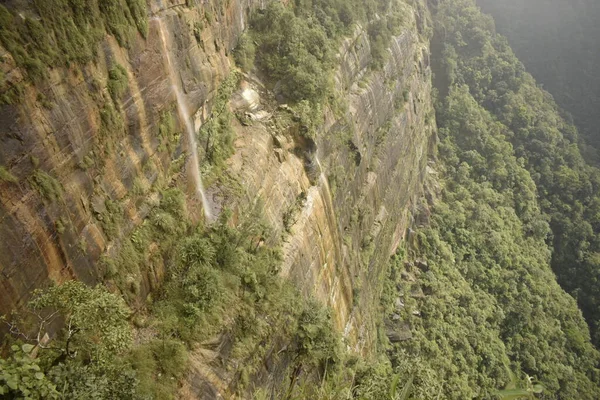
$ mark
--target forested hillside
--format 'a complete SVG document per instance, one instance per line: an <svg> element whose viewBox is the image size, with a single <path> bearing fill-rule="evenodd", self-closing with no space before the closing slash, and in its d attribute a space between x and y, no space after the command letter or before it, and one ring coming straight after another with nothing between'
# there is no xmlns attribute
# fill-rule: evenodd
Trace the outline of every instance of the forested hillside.
<svg viewBox="0 0 600 400"><path fill-rule="evenodd" d="M484 12L491 14L494 18L498 31L509 39L510 45L527 69L544 88L550 92L560 106L573 115L575 124L589 142L596 146L600 145L600 115L597 111L600 107L600 78L597 72L600 67L600 26L597 22L600 18L600 2L593 0L477 0Z"/></svg>
<svg viewBox="0 0 600 400"><path fill-rule="evenodd" d="M513 154L530 174L537 187L538 202L545 219L549 222L552 232L547 241L553 246L552 266L561 285L576 298L591 327L593 340L598 345L599 299L597 282L600 275L600 195L600 170L585 163L577 146L577 133L574 127L560 118L559 112L550 95L536 87L534 81L515 57L504 39L490 34L492 24L489 18L479 17L475 23L459 28L465 21L470 9L466 8L460 13L450 14L442 22L447 32L440 38L444 43L443 63L448 81L454 86L467 85L470 95L499 123L512 147ZM502 172L501 164L486 174ZM516 203L517 211L525 205Z"/></svg>
<svg viewBox="0 0 600 400"><path fill-rule="evenodd" d="M504 387L526 394L541 391L533 382L539 381L543 387L541 399L597 399L600 392L599 354L591 343L587 327L575 301L558 286L551 265L559 278L559 282L577 298L598 340L597 311L598 242L597 238L598 170L585 164L578 150L576 129L562 120L551 96L539 89L512 52L505 39L494 33L493 20L481 14L474 0L440 1L435 12L434 70L439 96L436 106L439 131L439 166L443 188L431 211L429 227L419 230L415 252L403 263L401 256L393 260L389 284L384 300L389 317L388 324L393 326L399 318L407 322L413 336L410 340L397 340L388 353L395 368L406 377L414 377L415 397L420 399L445 398L449 399L488 398ZM397 287L401 296L394 300Z"/></svg>

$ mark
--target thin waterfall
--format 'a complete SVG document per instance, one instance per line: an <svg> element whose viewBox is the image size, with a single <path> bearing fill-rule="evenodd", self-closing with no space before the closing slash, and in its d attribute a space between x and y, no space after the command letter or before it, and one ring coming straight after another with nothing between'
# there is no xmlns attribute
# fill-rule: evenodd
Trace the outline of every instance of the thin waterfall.
<svg viewBox="0 0 600 400"><path fill-rule="evenodd" d="M197 142L194 128L183 94L176 77L168 48L164 26L161 18L156 18L159 27L163 50L168 66L168 71L172 89L176 95L179 115L184 121L187 133L188 141L188 145L191 157L192 169L191 173L193 178L197 196L201 201L206 221L211 222L213 218L203 185L200 170L200 166L197 148Z"/></svg>

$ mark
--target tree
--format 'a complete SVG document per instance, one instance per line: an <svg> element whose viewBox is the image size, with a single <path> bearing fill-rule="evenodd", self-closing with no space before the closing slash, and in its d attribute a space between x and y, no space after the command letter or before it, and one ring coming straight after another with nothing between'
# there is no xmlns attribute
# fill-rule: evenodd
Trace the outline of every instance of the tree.
<svg viewBox="0 0 600 400"><path fill-rule="evenodd" d="M53 286L45 290L36 290L24 316L11 321L5 321L9 327L12 334L43 349L57 352L59 357L78 358L96 362L104 362L107 358L128 348L131 342L131 333L128 319L130 312L123 300L118 296L109 292L102 286L91 288L78 281L70 281L61 285ZM64 321L64 328L53 334L50 328L59 324Z"/></svg>
<svg viewBox="0 0 600 400"><path fill-rule="evenodd" d="M9 320L3 317L2 321L7 325L12 336L22 342L27 342L22 346L16 345L10 346L10 356L6 359L0 359L0 394L9 395L13 398L58 398L59 393L64 398L98 399L111 398L134 399L137 383L134 370L121 363L118 356L130 347L132 339L129 321L130 311L120 296L108 292L103 286L90 287L78 281L70 281L63 284L35 292L25 311Z"/></svg>

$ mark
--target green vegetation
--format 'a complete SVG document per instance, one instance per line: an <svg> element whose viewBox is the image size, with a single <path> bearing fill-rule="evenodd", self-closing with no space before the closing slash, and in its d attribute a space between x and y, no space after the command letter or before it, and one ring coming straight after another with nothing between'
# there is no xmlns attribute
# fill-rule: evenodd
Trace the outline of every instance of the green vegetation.
<svg viewBox="0 0 600 400"><path fill-rule="evenodd" d="M2 166L0 166L0 180L5 182L12 183L17 183L18 181L17 177L14 176L6 167Z"/></svg>
<svg viewBox="0 0 600 400"><path fill-rule="evenodd" d="M551 264L561 286L576 299L591 328L593 343L600 343L599 325L600 317L600 289L595 283L600 273L600 264L597 256L600 252L600 225L598 221L600 202L600 170L585 163L577 147L578 138L576 129L561 118L556 106L548 94L537 88L532 78L523 71L523 67L510 50L505 39L493 34L491 19L482 17L471 4L460 12L453 8L453 3L443 3L441 23L448 32L462 32L462 38L446 34L445 39L444 63L448 82L455 86L466 84L470 94L478 104L490 113L506 136L506 142L511 146L514 155L528 172L536 185L540 208L552 231L552 236L548 241L553 250ZM517 204L516 208L520 215L528 213L522 204ZM468 31L460 25L469 27Z"/></svg>
<svg viewBox="0 0 600 400"><path fill-rule="evenodd" d="M196 40L199 45L203 46L203 43L201 35L202 33L203 28L203 24L200 22L196 22L194 25L194 31L193 29L194 36Z"/></svg>
<svg viewBox="0 0 600 400"><path fill-rule="evenodd" d="M198 133L200 141L204 146L205 156L203 162L203 167L206 171L207 179L207 185L212 180L220 176L225 166L225 161L233 154L234 150L233 145L235 137L231 122L232 114L229 108L229 100L234 92L238 87L240 79L240 75L237 71L233 71L221 84L212 105L211 114L201 127Z"/></svg>
<svg viewBox="0 0 600 400"><path fill-rule="evenodd" d="M251 71L254 67L254 62L256 55L256 47L251 38L248 34L243 34L240 38L238 42L237 46L234 52L234 57L237 65L243 70L247 72Z"/></svg>
<svg viewBox="0 0 600 400"><path fill-rule="evenodd" d="M34 0L31 11L37 15L21 17L17 11L0 4L0 42L13 57L18 66L25 69L29 78L34 82L39 83L46 77L47 69L77 63L86 63L95 60L97 47L105 30L114 35L121 46L127 47L136 29L145 37L147 33L147 23L146 2L142 0L94 0L90 1L78 0ZM14 96L10 96L2 102L11 102L19 99Z"/></svg>
<svg viewBox="0 0 600 400"><path fill-rule="evenodd" d="M103 157L114 153L117 140L124 132L125 128L123 118L116 104L110 99L106 99L99 111L100 123L100 129L98 134L95 138L95 148L93 152L95 156L93 161L101 168L104 166L106 157Z"/></svg>
<svg viewBox="0 0 600 400"><path fill-rule="evenodd" d="M149 221L137 229L121 248L117 257L104 262L111 273L106 278L115 283L132 303L136 299L128 294L140 279L142 269L153 267L147 264L149 244L157 243L168 272L165 282L144 311L132 320L149 337L132 347L130 318L131 312L120 297L107 292L103 287L89 288L76 281L36 292L29 306L30 312L4 320L16 339L36 346L36 353L30 355L32 346L23 354L18 341L9 350L10 358L0 360L0 390L15 396L29 393L32 398L156 398L173 399L186 370L190 349L202 340L224 333L232 337L232 347L225 356L244 364L237 387L242 392L246 390L252 376L258 372L269 348L260 343L287 343L281 356L292 361L289 372L290 380L277 390L295 397L308 383L325 379L325 373L340 365L341 355L340 338L333 328L328 311L314 301L303 299L293 287L278 277L280 255L276 247L260 245L270 234L259 213L253 212L235 229L228 222L228 213L224 213L219 222L209 227L193 226L187 219L183 194L174 188L164 192L160 205L152 212ZM64 321L63 327L48 343L40 339L59 319ZM32 385L26 374L17 371L24 368L37 379ZM299 380L297 371L304 371Z"/></svg>
<svg viewBox="0 0 600 400"><path fill-rule="evenodd" d="M180 138L180 134L177 132L175 119L173 113L174 111L168 110L170 111L164 111L160 114L159 119L159 131L158 133L161 141L160 143L159 150L163 150L165 149L171 154L174 152Z"/></svg>
<svg viewBox="0 0 600 400"><path fill-rule="evenodd" d="M142 36L146 39L148 32L147 6L146 0L126 0L126 2L131 14L131 16L128 21L130 24L132 19L133 20L137 29Z"/></svg>
<svg viewBox="0 0 600 400"><path fill-rule="evenodd" d="M4 75L0 70L0 105L10 105L18 103L20 100L20 98L23 94L23 87L22 83L15 84L6 80Z"/></svg>
<svg viewBox="0 0 600 400"><path fill-rule="evenodd" d="M133 31L130 27L135 26L144 37L147 33L146 8L146 2L143 0L126 0L126 6L122 0L104 0L98 2L98 6L104 21L107 30L114 35L120 45L127 48L132 38Z"/></svg>
<svg viewBox="0 0 600 400"><path fill-rule="evenodd" d="M11 356L8 360L0 359L0 395L7 398L28 398L37 400L40 399L59 399L59 394L55 386L41 370L39 364L39 360L30 355L34 347L33 345L27 344L21 346L15 345L11 346Z"/></svg>
<svg viewBox="0 0 600 400"><path fill-rule="evenodd" d="M371 22L368 27L368 33L371 45L372 64L372 68L376 69L380 69L383 67L393 35L398 35L401 33L402 23L402 15L399 9L391 9L384 13L382 17Z"/></svg>
<svg viewBox="0 0 600 400"><path fill-rule="evenodd" d="M323 26L308 19L296 16L293 10L278 3L273 3L266 8L265 13L256 14L251 23L253 34L257 37L259 58L257 62L261 70L271 79L275 81L281 80L281 92L292 101L309 100L318 102L324 98L329 89L329 81L333 64L333 44L332 39L328 37Z"/></svg>
<svg viewBox="0 0 600 400"><path fill-rule="evenodd" d="M128 79L127 72L124 67L119 64L114 64L110 70L109 69L107 88L111 97L117 105L125 92L128 86Z"/></svg>
<svg viewBox="0 0 600 400"><path fill-rule="evenodd" d="M444 179L441 197L431 208L430 226L419 231L409 258L396 257L391 261L390 276L383 297L387 328L408 336L397 335L387 351L395 373L400 374L401 382L413 380L412 396L416 399L515 398L536 396L541 390L543 398L595 399L600 391L599 353L592 344L588 329L574 299L558 286L553 268L563 286L577 285L576 296L593 329L596 309L589 304L597 298L591 284L598 272L593 263L597 240L593 227L596 199L597 170L586 165L578 152L576 130L561 119L551 98L538 88L512 53L505 40L494 33L492 21L481 14L472 0L445 0L437 6L433 64L440 95L436 105L440 142L438 149Z"/></svg>
<svg viewBox="0 0 600 400"><path fill-rule="evenodd" d="M130 312L121 298L108 292L102 287L90 288L79 282L71 281L62 285L52 287L44 291L37 291L28 306L28 312L10 320L2 319L19 341L10 347L11 358L0 360L0 393L10 398L54 399L63 398L131 398L136 382L131 370L122 370L118 356L128 349L131 344L131 331L128 320ZM65 328L47 341L44 337L58 321L63 321ZM18 342L28 342L21 346Z"/></svg>
<svg viewBox="0 0 600 400"><path fill-rule="evenodd" d="M109 199L104 200L104 210L97 215L96 216L102 226L103 232L107 235L109 240L114 239L118 236L119 230L123 220L123 214L124 212L120 202Z"/></svg>
<svg viewBox="0 0 600 400"><path fill-rule="evenodd" d="M36 169L32 176L30 177L29 181L31 184L40 194L43 197L47 200L53 202L62 199L63 192L63 188L58 180L42 170Z"/></svg>
<svg viewBox="0 0 600 400"><path fill-rule="evenodd" d="M600 115L597 111L600 107L600 78L596 72L600 67L600 52L598 52L598 37L600 37L600 27L597 22L600 18L600 3L593 0L583 0L569 4L559 0L530 0L525 2L518 0L478 0L477 3L494 17L498 31L507 37L513 50L540 84L551 93L561 107L573 115L573 120L586 140L598 149L600 145ZM598 162L598 154L594 154L593 159Z"/></svg>
<svg viewBox="0 0 600 400"><path fill-rule="evenodd" d="M175 188L164 191L160 204L151 212L149 219L124 240L116 257L104 259L107 283L114 283L137 311L133 314L120 297L107 291L101 286L91 288L74 281L36 292L28 307L29 312L0 321L8 326L13 335L6 345L8 357L0 360L0 389L2 394L35 398L72 398L175 399L181 381L186 375L191 352L200 342L225 335L231 342L223 356L232 365L241 365L235 386L239 394L248 393L268 354L287 368L285 380L269 390L268 395L289 399L318 398L345 399L349 397L369 399L376 379L378 388L386 392L394 390L379 376L364 371L390 369L389 362L377 361L377 366L349 357L343 350L340 336L333 326L330 311L314 300L305 298L293 287L278 276L281 257L277 245L265 245L266 239L272 236L258 209L247 214L236 227L231 225L229 212L224 212L216 223L208 227L197 226L188 221L183 193ZM161 287L155 289L145 308L139 306L140 282L144 270L153 269L156 262L164 263L167 275ZM63 326L48 342L40 340L46 331L56 329L57 320L64 321ZM132 345L132 324L137 328L139 341Z"/></svg>
<svg viewBox="0 0 600 400"><path fill-rule="evenodd" d="M600 171L585 164L578 150L576 130L562 119L550 97L537 87L501 37L494 34L492 21L482 16L471 0L437 1L434 64L440 96L436 104L440 143L438 147L443 188L438 202L431 205L430 225L419 230L407 257L402 250L392 258L382 297L383 322L378 326L379 345L384 351L373 359L359 360L346 354L329 310L280 279L281 244L263 218L260 201L252 210L223 211L216 222L208 226L190 222L183 193L174 187L164 190L145 221L127 236L122 228L125 210L117 200L94 204L100 225L115 247L102 260L106 285L121 295L110 293L102 286L91 288L75 281L37 292L23 315L3 320L12 334L0 363L0 396L40 398L175 398L200 342L226 340L226 346L219 346L220 358L237 371L231 386L242 397L254 391L254 398L310 399L444 399L544 397L550 399L595 399L600 390L600 355L591 342L600 342L600 292L596 284L600 273ZM244 70L255 68L292 103L289 112L278 115L274 124L295 122L304 138L316 138L325 103L334 101L331 86L335 47L357 20L367 26L372 48L373 68L382 68L390 38L402 23L401 15L389 1L298 0L287 7L276 1L252 17L250 33L241 39L235 55ZM219 88L210 116L199 131L209 180L219 178L232 151L234 136L228 102L240 79L235 72ZM113 0L99 4L69 0L73 26L91 28L99 17L122 45L127 45L132 25L145 32L144 2ZM37 58L35 45L45 54L59 35L43 35L25 56L18 51L22 30L32 37L48 26L45 21L19 20L0 6L0 18L14 29L0 28L2 41L11 39L32 79L43 76L45 68L69 52L62 47ZM108 97L100 111L102 151L111 151L107 143L124 129L118 105L127 87L127 72L117 64L109 71ZM59 201L63 189L55 178L38 169L39 161L31 158L36 169L29 181L48 201ZM163 148L174 153L178 134L171 110L159 115L158 132ZM268 389L254 388L267 357L273 364L286 366L280 383ZM373 237L365 234L359 256L364 269L376 248ZM305 198L302 193L282 218L288 231ZM351 227L371 218L368 207L356 207L350 221ZM143 180L135 180L132 193L140 195L148 190ZM342 179L343 170L329 174L333 190ZM17 180L2 166L0 179L9 183ZM357 283L352 297L372 295ZM411 96L406 90L394 105L400 109ZM577 302L593 330L591 338ZM61 220L54 223L58 233L66 229ZM58 330L48 341L41 339L46 332ZM559 288L556 277L576 300ZM180 169L183 157L168 168ZM196 27L196 39L201 41L201 27Z"/></svg>
<svg viewBox="0 0 600 400"><path fill-rule="evenodd" d="M255 62L260 72L273 83L279 82L279 92L294 105L305 101L313 108L321 108L322 104L332 96L332 76L334 64L334 56L342 36L350 34L354 23L360 22L367 26L372 49L373 68L380 68L384 62L391 36L399 33L402 19L400 4L386 0L359 1L355 0L296 0L293 7L287 7L278 2L270 4L267 8L256 13L251 19L249 36L241 39L235 54L239 65L248 71Z"/></svg>
<svg viewBox="0 0 600 400"><path fill-rule="evenodd" d="M287 233L291 233L292 226L296 223L297 219L297 215L301 210L307 198L307 193L303 191L297 197L295 201L286 212L283 213L282 219L283 225Z"/></svg>

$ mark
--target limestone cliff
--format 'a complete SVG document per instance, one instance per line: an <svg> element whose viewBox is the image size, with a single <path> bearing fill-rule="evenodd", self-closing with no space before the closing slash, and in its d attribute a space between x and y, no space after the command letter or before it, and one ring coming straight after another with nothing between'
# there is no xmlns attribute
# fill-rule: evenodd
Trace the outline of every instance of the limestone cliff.
<svg viewBox="0 0 600 400"><path fill-rule="evenodd" d="M46 85L26 85L22 103L0 107L0 164L18 181L0 180L0 315L23 305L34 288L74 278L91 284L105 280L104 259L116 256L123 241L144 219L158 199L160 190L172 184L187 188L189 211L199 220L203 214L185 170L177 167L186 155L185 135L163 133L165 115L175 116L178 133L184 129L176 108L156 17L166 26L168 47L197 130L207 118L219 83L232 67L229 55L245 27L250 10L264 5L262 1L242 0L203 2L190 8L184 1L155 1L149 5L150 18L147 38L136 37L129 49L124 49L108 34L101 43L99 60L86 66L54 69ZM420 3L406 7L406 17L401 35L393 37L385 66L380 70L370 69L371 51L366 31L359 25L339 50L336 77L336 97L348 107L341 110L325 109L325 121L313 143L300 136L289 121L293 111L278 103L257 77L246 75L230 103L233 112L248 119L245 124L235 121L235 154L227 161L227 174L237 182L238 191L214 183L207 188L214 213L228 207L237 215L259 204L273 228L273 238L284 238L281 275L292 280L307 295L314 295L333 308L335 323L355 352L369 353L377 333L372 316L389 256L393 254L411 223L411 211L420 190L435 137L425 7ZM132 303L143 299L161 280L163 264L148 262L129 278L136 280L139 289L128 295ZM108 115L110 69L117 63L126 70L127 84L115 115ZM230 376L202 368L197 372L217 392L230 385ZM4 60L1 67L8 79L16 81L24 79L7 52L0 48Z"/></svg>

